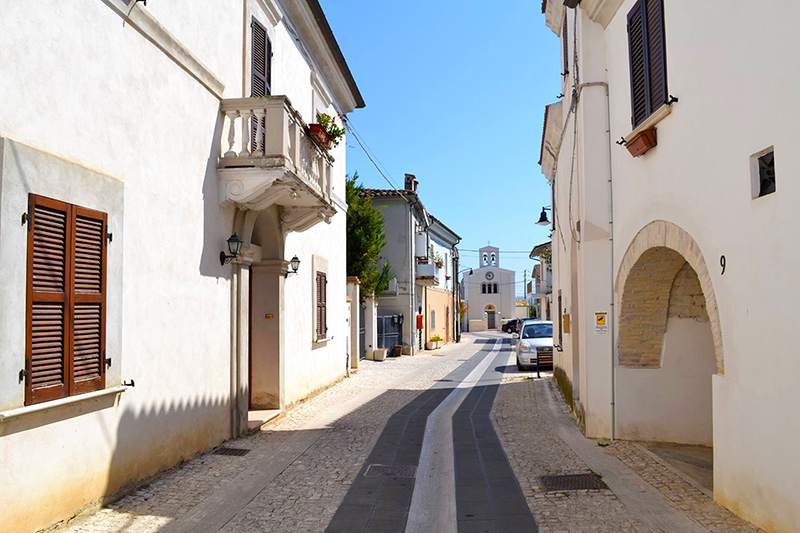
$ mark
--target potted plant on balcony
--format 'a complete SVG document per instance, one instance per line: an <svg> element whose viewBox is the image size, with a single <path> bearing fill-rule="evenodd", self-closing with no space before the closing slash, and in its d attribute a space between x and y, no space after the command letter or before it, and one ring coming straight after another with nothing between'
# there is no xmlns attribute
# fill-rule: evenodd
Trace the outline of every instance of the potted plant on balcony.
<svg viewBox="0 0 800 533"><path fill-rule="evenodd" d="M442 337L438 336L439 335L435 335L431 337L430 338L429 340L426 344L426 348L429 350L435 350L440 348L441 346L441 342L443 341Z"/></svg>
<svg viewBox="0 0 800 533"><path fill-rule="evenodd" d="M441 255L437 252L436 251L433 255L433 259L435 264L437 268L442 268L443 266L443 259Z"/></svg>
<svg viewBox="0 0 800 533"><path fill-rule="evenodd" d="M337 125L333 117L324 113L319 116L319 123L313 123L309 125L310 134L313 140L323 149L328 150L333 146L337 146L344 135L345 129Z"/></svg>

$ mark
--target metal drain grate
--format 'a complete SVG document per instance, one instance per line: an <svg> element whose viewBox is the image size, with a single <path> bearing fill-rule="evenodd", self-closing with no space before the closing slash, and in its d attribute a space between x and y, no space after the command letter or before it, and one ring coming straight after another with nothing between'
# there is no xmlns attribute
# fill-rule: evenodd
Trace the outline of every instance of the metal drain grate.
<svg viewBox="0 0 800 533"><path fill-rule="evenodd" d="M364 475L367 477L380 477L384 476L389 477L415 478L416 466L388 465L371 464Z"/></svg>
<svg viewBox="0 0 800 533"><path fill-rule="evenodd" d="M573 474L571 475L541 476L539 480L544 489L549 492L557 491L596 489L608 489L607 485L597 476L593 474Z"/></svg>
<svg viewBox="0 0 800 533"><path fill-rule="evenodd" d="M233 456L243 456L249 453L251 450L247 449L235 448L227 448L223 447L218 449L212 453L216 455Z"/></svg>

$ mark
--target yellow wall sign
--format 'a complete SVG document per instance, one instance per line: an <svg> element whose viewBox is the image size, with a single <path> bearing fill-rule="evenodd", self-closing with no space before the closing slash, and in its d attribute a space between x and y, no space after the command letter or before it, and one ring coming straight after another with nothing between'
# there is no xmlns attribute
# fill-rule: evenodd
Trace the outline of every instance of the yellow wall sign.
<svg viewBox="0 0 800 533"><path fill-rule="evenodd" d="M595 328L595 333L600 335L604 335L608 334L607 316L607 312L596 312L595 315L596 319Z"/></svg>

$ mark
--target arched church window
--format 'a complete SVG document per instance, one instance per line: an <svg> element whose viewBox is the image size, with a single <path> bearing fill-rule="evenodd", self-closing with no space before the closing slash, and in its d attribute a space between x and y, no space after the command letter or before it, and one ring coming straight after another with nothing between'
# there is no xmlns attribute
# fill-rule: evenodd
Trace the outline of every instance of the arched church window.
<svg viewBox="0 0 800 533"><path fill-rule="evenodd" d="M481 284L481 290L482 294L486 294L487 292L487 288L485 283L483 284Z"/></svg>
<svg viewBox="0 0 800 533"><path fill-rule="evenodd" d="M491 266L496 266L497 262L496 260L496 256L495 252L492 252L491 255Z"/></svg>

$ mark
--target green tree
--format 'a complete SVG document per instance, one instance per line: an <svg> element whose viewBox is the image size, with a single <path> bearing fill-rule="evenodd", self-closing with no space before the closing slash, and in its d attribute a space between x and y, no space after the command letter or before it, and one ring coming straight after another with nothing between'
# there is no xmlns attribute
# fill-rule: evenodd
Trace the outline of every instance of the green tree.
<svg viewBox="0 0 800 533"><path fill-rule="evenodd" d="M359 195L364 188L357 183L359 173L355 173L352 178L348 177L346 183L346 199L348 207L347 218L347 276L357 276L361 283L361 298L370 298L386 290L391 279L391 265L387 260L381 267L377 266L381 251L387 242L386 235L384 231L384 219L379 208L372 205L372 197Z"/></svg>

